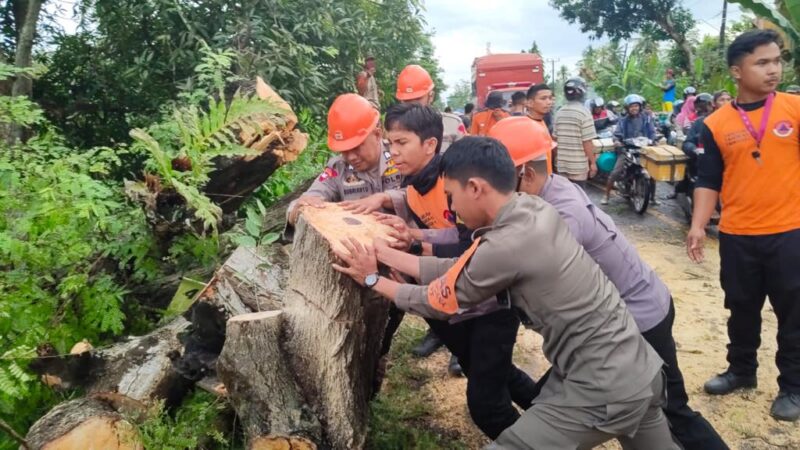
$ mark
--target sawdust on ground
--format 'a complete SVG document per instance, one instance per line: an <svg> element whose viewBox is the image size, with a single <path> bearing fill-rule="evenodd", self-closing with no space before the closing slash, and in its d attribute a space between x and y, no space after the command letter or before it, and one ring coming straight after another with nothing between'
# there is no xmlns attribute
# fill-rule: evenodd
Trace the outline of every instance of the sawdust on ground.
<svg viewBox="0 0 800 450"><path fill-rule="evenodd" d="M676 314L674 333L678 349L679 364L684 375L691 406L702 413L713 425L732 449L757 450L800 449L800 428L795 424L776 421L769 414L771 403L777 393L775 358L777 323L771 307L767 304L763 311L762 344L759 353L758 388L719 397L705 394L701 386L709 378L728 367L725 359L727 342L726 325L728 313L723 306L723 294L718 282L719 264L717 241L708 239L706 254L706 262L700 265L690 263L685 254L682 229L656 239L640 227L624 227L624 232L637 247L642 257L651 265L670 288L675 302ZM466 382L464 378L449 378L446 368L449 356L446 351L441 350L429 358L417 362L431 371L432 377L422 388L432 401L431 425L439 429L453 430L469 449L479 449L489 442L472 423L467 409L465 396ZM542 355L540 336L528 330L521 330L515 353L515 359L518 365L535 378L541 376L549 365ZM615 442L598 448L609 449L621 448Z"/></svg>

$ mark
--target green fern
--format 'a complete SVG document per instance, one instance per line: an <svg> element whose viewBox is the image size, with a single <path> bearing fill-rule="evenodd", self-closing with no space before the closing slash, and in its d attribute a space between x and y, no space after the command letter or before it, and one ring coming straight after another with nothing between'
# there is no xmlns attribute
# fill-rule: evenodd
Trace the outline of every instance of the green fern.
<svg viewBox="0 0 800 450"><path fill-rule="evenodd" d="M258 155L256 151L250 150L239 143L239 132L244 129L260 130L259 122L268 120L280 127L283 123L283 115L286 111L272 103L253 96L245 96L237 91L228 105L224 99L209 98L208 111L202 111L195 106L175 109L171 123L158 125L158 131L162 132L158 139L146 130L134 129L130 133L139 147L145 149L151 156L150 168L160 175L163 186L174 188L194 211L195 217L203 223L205 229L210 229L215 233L223 211L200 191L209 179L209 173L214 170L214 159L221 156L236 157ZM172 160L177 157L187 158L191 164L191 171L181 172L172 169Z"/></svg>

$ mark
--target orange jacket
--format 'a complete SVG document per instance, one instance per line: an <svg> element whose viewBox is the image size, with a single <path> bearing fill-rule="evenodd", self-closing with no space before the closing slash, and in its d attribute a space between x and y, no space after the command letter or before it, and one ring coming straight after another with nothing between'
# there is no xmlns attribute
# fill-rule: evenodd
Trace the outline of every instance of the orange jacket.
<svg viewBox="0 0 800 450"><path fill-rule="evenodd" d="M508 112L498 108L499 109L488 109L474 114L470 130L470 134L476 136L486 136L494 125L499 121L510 116Z"/></svg>

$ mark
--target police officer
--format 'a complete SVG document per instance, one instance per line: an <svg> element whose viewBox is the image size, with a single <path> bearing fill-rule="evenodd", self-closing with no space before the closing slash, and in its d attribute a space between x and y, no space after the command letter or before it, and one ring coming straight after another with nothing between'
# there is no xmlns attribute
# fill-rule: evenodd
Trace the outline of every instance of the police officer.
<svg viewBox="0 0 800 450"><path fill-rule="evenodd" d="M675 450L661 407L664 397L661 369L663 362L642 337L614 287L574 238L556 210L538 197L516 194L515 166L504 147L493 139L473 137L460 140L442 157L441 170L452 207L470 229L478 230L472 246L458 259L421 258L388 248L383 242L365 248L355 241L343 242L347 251L336 251L344 263L333 267L395 302L398 307L420 315L442 319L479 304L496 294L500 305L515 308L528 326L543 336L543 352L554 367L534 405L496 439L494 449L545 449L588 448L618 437L626 449ZM403 285L377 274L377 260L420 280L428 286Z"/></svg>
<svg viewBox="0 0 800 450"><path fill-rule="evenodd" d="M520 178L518 191L538 196L555 207L570 229L571 233L616 287L645 339L666 363L665 367L667 398L664 410L674 435L686 450L728 450L726 445L710 423L688 406L688 397L677 359L676 347L672 333L675 311L669 290L652 268L641 259L635 248L617 228L611 217L595 206L584 192L560 175L548 175L546 155L550 148L550 139L545 130L530 121L512 118L499 122L489 136L498 139L506 148L515 164Z"/></svg>
<svg viewBox="0 0 800 450"><path fill-rule="evenodd" d="M435 98L435 85L429 73L422 67L418 65L407 65L400 73L397 80L397 85L396 98L403 103L416 103L426 106L432 106ZM441 113L444 131L444 135L442 141L441 152L445 152L452 143L460 139L466 135L466 129L461 119L458 115L451 113Z"/></svg>
<svg viewBox="0 0 800 450"><path fill-rule="evenodd" d="M296 221L302 206L317 206L324 202L336 202L361 199L375 193L401 188L401 175L395 166L387 149L383 147L379 112L364 98L355 94L343 94L336 99L329 109L328 118L328 147L338 154L329 160L326 167L308 190L287 208L287 223L292 226Z"/></svg>

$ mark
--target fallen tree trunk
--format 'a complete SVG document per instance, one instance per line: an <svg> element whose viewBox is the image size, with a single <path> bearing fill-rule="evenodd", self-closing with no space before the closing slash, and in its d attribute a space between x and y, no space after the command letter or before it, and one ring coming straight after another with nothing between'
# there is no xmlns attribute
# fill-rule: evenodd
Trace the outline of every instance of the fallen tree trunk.
<svg viewBox="0 0 800 450"><path fill-rule="evenodd" d="M388 228L377 223L371 216L354 215L335 205L329 204L324 208L305 208L298 224L292 254L292 261L284 307L286 327L286 340L283 346L293 371L305 397L324 426L327 444L337 449L362 449L366 439L368 408L383 335L388 317L388 302L356 284L333 269L330 264L336 260L329 248L341 245L338 241L345 237L354 237L364 243L371 244L375 236L387 237Z"/></svg>
<svg viewBox="0 0 800 450"><path fill-rule="evenodd" d="M215 220L216 231L226 231L236 223L236 211L274 172L284 164L295 160L308 144L308 136L295 128L298 119L287 103L258 76L254 85L242 89L246 91L254 91L260 100L264 100L262 110L253 112L246 117L232 123L218 132L234 138L237 144L247 148L254 153L241 156L219 156L213 159L214 170L208 173L208 180L200 190L217 207ZM125 181L125 190L128 197L143 205L146 217L161 251L166 252L175 237L183 234L205 232L208 224L195 215L195 210L188 206L183 190L154 174L146 174L143 181ZM195 163L186 154L170 160L172 171L183 172L192 170ZM153 139L140 130L135 130L131 133L137 138L148 142ZM158 146L157 142L151 145Z"/></svg>
<svg viewBox="0 0 800 450"><path fill-rule="evenodd" d="M286 276L288 269L288 256L280 245L267 248L238 247L217 272L185 315L192 324L191 329L185 338L185 350L181 358L176 364L178 371L188 379L198 381L206 377L214 377L217 357L222 350L226 333L226 323L231 317L256 311L266 311L279 309L282 305Z"/></svg>
<svg viewBox="0 0 800 450"><path fill-rule="evenodd" d="M25 439L30 449L38 450L75 450L92 449L115 450L142 450L143 446L139 442L136 430L123 416L113 403L101 398L85 397L59 404L34 424L30 429Z"/></svg>
<svg viewBox="0 0 800 450"><path fill-rule="evenodd" d="M227 389L228 396L240 418L247 441L251 444L259 438L290 439L309 443L322 441L322 431L320 423L306 404L280 348L282 316L280 310L240 315L228 320L226 341L217 363L217 373Z"/></svg>
<svg viewBox="0 0 800 450"><path fill-rule="evenodd" d="M104 349L92 349L61 357L54 357L45 350L30 366L32 370L42 376L46 383L61 389L83 388L89 393L100 392L114 392L138 401L147 401L153 399L165 399L168 404L178 404L189 388L189 383L173 368L173 360L179 358L183 348L179 335L188 329L190 323L182 317L144 336L134 337Z"/></svg>

